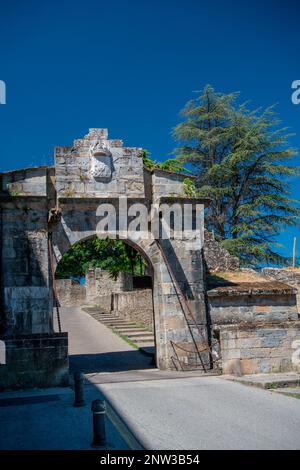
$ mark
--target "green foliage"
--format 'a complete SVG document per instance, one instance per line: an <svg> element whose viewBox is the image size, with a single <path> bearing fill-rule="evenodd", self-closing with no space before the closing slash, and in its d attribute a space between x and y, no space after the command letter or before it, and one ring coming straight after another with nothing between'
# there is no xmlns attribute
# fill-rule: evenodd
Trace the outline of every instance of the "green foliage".
<svg viewBox="0 0 300 470"><path fill-rule="evenodd" d="M186 196L191 197L196 197L197 195L197 191L194 180L193 180L189 178L185 178L183 181L184 192Z"/></svg>
<svg viewBox="0 0 300 470"><path fill-rule="evenodd" d="M129 272L140 275L144 274L144 270L146 263L143 257L133 248L121 240L92 238L86 241L75 244L65 253L57 267L56 274L56 278L82 278L90 267L98 267L109 271L112 278L116 279L120 272Z"/></svg>
<svg viewBox="0 0 300 470"><path fill-rule="evenodd" d="M156 164L156 162L150 158L150 152L147 150L143 149L140 155L140 159L141 157L145 166L146 167L151 170L155 168Z"/></svg>
<svg viewBox="0 0 300 470"><path fill-rule="evenodd" d="M263 262L282 264L286 262L286 258L277 253L275 239L282 229L297 224L299 220L299 209L296 201L291 199L289 177L299 176L299 168L291 165L290 160L296 155L296 151L288 146L287 140L290 136L285 128L278 128L279 122L273 107L263 110L250 111L247 107L247 102L239 106L236 101L239 94L219 94L208 84L199 97L187 103L181 113L183 120L173 131L175 137L181 144L176 150L177 159L184 163L191 163L195 172L198 196L209 197L211 201L206 220L207 226L231 253L240 257L244 266L255 266Z"/></svg>
<svg viewBox="0 0 300 470"><path fill-rule="evenodd" d="M174 158L172 158L168 159L163 162L158 162L150 158L150 152L146 150L143 150L140 156L143 160L144 165L149 169L151 170L156 169L160 169L169 171L174 172L186 172L190 173L189 171L185 169L184 164L178 160Z"/></svg>

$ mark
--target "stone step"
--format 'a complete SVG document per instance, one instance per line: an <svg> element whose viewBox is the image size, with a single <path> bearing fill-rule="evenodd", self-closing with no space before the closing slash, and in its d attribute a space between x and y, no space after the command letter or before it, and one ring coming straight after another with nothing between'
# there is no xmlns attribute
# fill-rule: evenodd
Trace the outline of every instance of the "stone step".
<svg viewBox="0 0 300 470"><path fill-rule="evenodd" d="M110 314L98 312L93 313L89 312L93 318L116 331L116 332L125 336L136 344L146 355L150 355L154 354L155 350L154 343L154 337L153 333L140 326L139 326L124 319L121 319Z"/></svg>
<svg viewBox="0 0 300 470"><path fill-rule="evenodd" d="M106 321L101 323L103 323L104 324L112 327L119 328L117 327L123 328L121 327L128 328L135 328L135 324L127 324L119 323L118 321L118 323Z"/></svg>
<svg viewBox="0 0 300 470"><path fill-rule="evenodd" d="M123 318L121 318L115 315L108 315L99 314L95 315L99 318L100 318L104 320L114 320L127 321L129 321Z"/></svg>
<svg viewBox="0 0 300 470"><path fill-rule="evenodd" d="M119 323L121 325L135 325L135 323L128 323L128 322L124 320L120 320L117 318L99 318L98 320L103 322L104 323Z"/></svg>
<svg viewBox="0 0 300 470"><path fill-rule="evenodd" d="M115 327L114 325L113 329L117 331L125 334L128 333L151 333L146 330L142 328L126 327Z"/></svg>
<svg viewBox="0 0 300 470"><path fill-rule="evenodd" d="M152 340L151 338L147 337L134 337L136 338L127 336L125 336L133 342L137 344L140 343L146 343L144 342L150 343L151 341L152 345L154 343L154 339Z"/></svg>
<svg viewBox="0 0 300 470"><path fill-rule="evenodd" d="M100 318L103 320L122 320L118 317L114 317L113 315L104 315L101 313L95 313L93 316L93 317Z"/></svg>
<svg viewBox="0 0 300 470"><path fill-rule="evenodd" d="M114 324L122 326L126 326L128 324L126 323L121 321L115 320L108 320L110 319L104 320L100 318L101 319L96 319L99 321L105 324L112 324L112 325Z"/></svg>
<svg viewBox="0 0 300 470"><path fill-rule="evenodd" d="M92 315L96 313L102 313L101 309L94 307L84 307L83 310L88 313Z"/></svg>
<svg viewBox="0 0 300 470"><path fill-rule="evenodd" d="M145 337L154 338L154 335L150 332L148 332L144 330L145 331L139 332L135 332L135 331L131 333L128 333L127 336L130 337L140 337L138 336Z"/></svg>
<svg viewBox="0 0 300 470"><path fill-rule="evenodd" d="M103 321L107 321L112 320L112 321L117 320L121 320L117 317L108 316L110 317L104 317L103 315L99 314L95 314L93 315L92 315L95 319Z"/></svg>
<svg viewBox="0 0 300 470"><path fill-rule="evenodd" d="M110 313L101 312L97 312L95 313L94 314L94 315L98 315L105 318L119 318L118 315Z"/></svg>

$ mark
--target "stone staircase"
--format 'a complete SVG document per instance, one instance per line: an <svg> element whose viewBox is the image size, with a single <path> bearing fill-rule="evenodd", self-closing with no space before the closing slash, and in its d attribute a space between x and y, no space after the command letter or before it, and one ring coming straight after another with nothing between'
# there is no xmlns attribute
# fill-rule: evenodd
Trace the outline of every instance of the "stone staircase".
<svg viewBox="0 0 300 470"><path fill-rule="evenodd" d="M119 317L115 314L101 311L100 307L85 307L83 310L90 314L93 318L102 323L125 340L141 351L141 353L151 356L154 356L155 350L154 336L152 332L145 327L128 320Z"/></svg>

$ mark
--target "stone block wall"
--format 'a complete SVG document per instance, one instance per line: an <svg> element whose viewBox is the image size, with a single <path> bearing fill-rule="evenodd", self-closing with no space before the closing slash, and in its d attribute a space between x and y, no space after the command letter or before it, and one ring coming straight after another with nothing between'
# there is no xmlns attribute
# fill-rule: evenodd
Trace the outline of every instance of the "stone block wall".
<svg viewBox="0 0 300 470"><path fill-rule="evenodd" d="M99 268L93 268L88 271L86 275L86 299L87 303L100 303L97 299L101 296L110 294L114 292L119 292L130 291L133 289L132 284L132 275L129 273L121 273L115 281L111 276L108 271L103 270Z"/></svg>
<svg viewBox="0 0 300 470"><path fill-rule="evenodd" d="M244 286L234 287L226 287L213 289L207 293L210 316L212 324L216 325L221 324L235 324L243 322L253 323L261 321L267 322L280 321L292 321L298 320L295 295L293 289L286 286L280 290L278 286L277 291L268 284L263 283L256 285L250 284Z"/></svg>
<svg viewBox="0 0 300 470"><path fill-rule="evenodd" d="M24 170L17 170L0 174L0 190L13 196L19 196L24 195L28 196L33 195L46 196L46 185L47 173L48 167L44 166L39 167L23 169Z"/></svg>
<svg viewBox="0 0 300 470"><path fill-rule="evenodd" d="M116 293L112 294L112 305L113 313L117 314L119 317L124 318L131 321L145 325L153 330L153 310L152 289L140 289L130 292L126 292Z"/></svg>
<svg viewBox="0 0 300 470"><path fill-rule="evenodd" d="M10 389L59 386L67 386L69 381L68 360L68 337L67 333L55 333L51 335L34 334L36 335L19 335L17 338L13 337L0 337L5 342L6 350L6 364L0 366L0 390L6 389Z"/></svg>
<svg viewBox="0 0 300 470"><path fill-rule="evenodd" d="M178 174L171 172L163 170L157 169L152 170L152 189L154 198L156 199L160 197L170 197L179 196L181 197L185 196L183 183L184 179L188 177L187 175Z"/></svg>
<svg viewBox="0 0 300 470"><path fill-rule="evenodd" d="M56 180L56 186L59 197L81 197L85 198L90 197L103 197L103 193L107 197L117 197L124 194L128 197L144 197L144 185L143 162L139 156L143 149L123 147L123 140L115 139L108 139L108 133L107 129L89 129L89 133L84 138L75 140L73 146L69 147L56 147L55 158Z"/></svg>
<svg viewBox="0 0 300 470"><path fill-rule="evenodd" d="M86 281L85 285L82 285L77 282L70 279L56 279L56 290L60 305L64 307L88 304L101 306L106 311L111 311L112 294L114 293L131 291L133 288L132 275L129 273L121 273L115 281L108 272L99 268L93 268L88 271L86 275Z"/></svg>
<svg viewBox="0 0 300 470"><path fill-rule="evenodd" d="M52 333L52 294L48 253L48 210L46 197L40 196L21 196L9 197L2 196L1 201L1 234L2 264L1 283L3 307L3 312L5 319L2 330L6 335L15 334Z"/></svg>
<svg viewBox="0 0 300 470"><path fill-rule="evenodd" d="M297 289L297 305L298 311L300 314L300 269L293 269L273 268L264 268L263 273L267 276L290 285Z"/></svg>
<svg viewBox="0 0 300 470"><path fill-rule="evenodd" d="M85 285L81 285L81 284L70 279L56 279L56 291L59 301L60 306L67 306L65 307L74 306L78 306L82 305L86 303L86 290Z"/></svg>
<svg viewBox="0 0 300 470"><path fill-rule="evenodd" d="M300 356L296 350L300 348L300 323L296 303L296 290L290 286L276 281L269 282L245 283L234 285L218 287L207 292L209 312L214 336L219 338L223 373L239 375L297 370Z"/></svg>
<svg viewBox="0 0 300 470"><path fill-rule="evenodd" d="M96 305L100 307L102 313L111 313L112 307L112 298L114 294L110 293L108 294L100 295L95 299L97 300Z"/></svg>
<svg viewBox="0 0 300 470"><path fill-rule="evenodd" d="M300 321L295 322L287 322L268 324L238 325L233 325L223 326L220 330L220 342L222 354L222 368L224 374L232 374L237 375L295 371L300 373Z"/></svg>
<svg viewBox="0 0 300 470"><path fill-rule="evenodd" d="M231 255L228 251L223 248L219 242L215 240L213 233L212 233L205 229L204 232L204 247L203 251L206 268L207 272L222 271L237 271L239 268L239 259Z"/></svg>

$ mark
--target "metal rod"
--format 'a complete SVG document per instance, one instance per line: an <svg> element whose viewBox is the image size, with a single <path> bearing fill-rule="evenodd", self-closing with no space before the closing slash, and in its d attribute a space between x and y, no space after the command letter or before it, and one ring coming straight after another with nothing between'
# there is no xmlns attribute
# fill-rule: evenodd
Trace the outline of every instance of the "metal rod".
<svg viewBox="0 0 300 470"><path fill-rule="evenodd" d="M200 335L203 339L210 354L211 354L211 349L207 341L198 325L194 316L187 302L187 300L180 287L165 254L161 245L158 239L156 239L156 242L160 250L169 272L177 290L183 299L192 320ZM196 348L197 351L199 349L198 348L195 340L192 333L189 324L188 326L191 333L192 339ZM206 372L206 369L202 360L200 353L198 353L200 361L205 372Z"/></svg>
<svg viewBox="0 0 300 470"><path fill-rule="evenodd" d="M293 262L292 267L295 268L296 266L296 247L297 239L298 238L294 237L293 246Z"/></svg>

